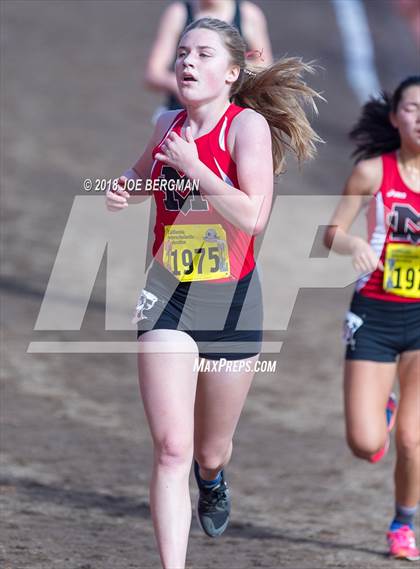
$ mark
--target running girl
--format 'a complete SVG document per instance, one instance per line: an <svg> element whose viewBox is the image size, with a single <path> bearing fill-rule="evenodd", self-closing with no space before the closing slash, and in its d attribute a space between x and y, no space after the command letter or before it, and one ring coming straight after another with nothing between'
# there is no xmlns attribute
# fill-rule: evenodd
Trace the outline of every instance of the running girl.
<svg viewBox="0 0 420 569"><path fill-rule="evenodd" d="M348 444L357 457L373 462L380 460L388 450L390 430L396 421L397 461L395 471L395 494L396 510L387 535L391 557L413 560L420 559L419 551L415 544L414 525L420 494L420 169L420 75L408 78L400 84L391 98L385 95L380 99L372 100L363 107L361 118L350 134L356 145L356 164L344 190L345 198L341 201L326 233L326 244L339 253L352 255L354 267L363 275L358 280L345 327L347 345L344 384L346 422ZM369 197L368 220L368 241L349 234L349 229L365 199ZM398 414L394 394L390 395L396 373L399 379L400 397Z"/></svg>
<svg viewBox="0 0 420 569"><path fill-rule="evenodd" d="M177 46L185 28L190 25L193 21L206 17L216 18L230 23L235 26L244 38L248 51L257 50L263 53L264 67L272 63L272 57L270 40L268 35L266 19L262 10L255 4L247 0L203 0L181 1L176 0L167 7L161 17L155 41L152 47L145 74L146 85L152 89L162 91L167 94L166 110L172 110L182 108L182 104L179 100L178 87L174 69Z"/></svg>
<svg viewBox="0 0 420 569"><path fill-rule="evenodd" d="M150 492L151 511L163 569L184 569L191 518L189 474L193 457L195 477L199 488L198 518L204 533L213 537L221 535L227 527L231 505L224 469L232 455L232 440L254 373L252 367L259 357L262 335L262 297L253 251L254 237L264 229L270 212L274 174L283 170L285 145L293 149L300 160L313 156L317 137L307 120L301 105L302 100L312 103L317 94L302 81L301 74L311 69L297 59L285 59L262 71L254 72L246 67L244 42L236 28L220 20L205 18L191 24L181 38L177 51L176 78L185 110L168 112L160 116L149 144L135 165L120 179L161 178L185 181L185 189L153 191L156 202L154 259L137 307L138 333L140 345L138 363L141 394L154 445L154 461ZM107 206L112 211L119 211L146 195L136 197L121 189L107 194ZM197 359L243 361L247 366L232 366L229 371L222 369L198 371ZM199 179L198 191L188 182Z"/></svg>

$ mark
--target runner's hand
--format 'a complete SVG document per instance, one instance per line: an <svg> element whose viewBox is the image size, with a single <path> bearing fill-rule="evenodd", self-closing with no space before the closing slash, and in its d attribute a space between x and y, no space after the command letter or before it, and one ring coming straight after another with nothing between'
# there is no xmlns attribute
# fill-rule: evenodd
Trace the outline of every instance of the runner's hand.
<svg viewBox="0 0 420 569"><path fill-rule="evenodd" d="M112 212L119 211L127 207L128 207L128 199L130 198L130 194L124 189L127 179L125 176L120 176L118 180L118 186L116 189L106 190L106 206L108 210Z"/></svg>
<svg viewBox="0 0 420 569"><path fill-rule="evenodd" d="M184 139L172 131L161 146L161 151L155 155L155 159L183 172L188 175L188 172L196 160L199 160L197 147L191 132L191 128L187 127L185 134L187 139Z"/></svg>
<svg viewBox="0 0 420 569"><path fill-rule="evenodd" d="M352 246L352 260L354 268L360 273L371 273L377 268L383 271L384 269L383 264L376 252L373 249L364 239L358 237L354 237L354 242Z"/></svg>

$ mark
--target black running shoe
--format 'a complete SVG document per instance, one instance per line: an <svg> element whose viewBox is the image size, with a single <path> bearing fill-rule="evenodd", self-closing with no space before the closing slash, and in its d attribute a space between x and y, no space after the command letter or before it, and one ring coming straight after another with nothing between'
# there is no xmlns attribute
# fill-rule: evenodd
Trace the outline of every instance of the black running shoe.
<svg viewBox="0 0 420 569"><path fill-rule="evenodd" d="M211 537L217 537L223 534L226 529L229 522L229 518L231 509L231 503L230 492L224 477L224 470L221 471L221 482L213 487L207 488L202 482L199 476L199 464L194 460L194 472L199 490L199 497L197 507L197 518L204 532Z"/></svg>

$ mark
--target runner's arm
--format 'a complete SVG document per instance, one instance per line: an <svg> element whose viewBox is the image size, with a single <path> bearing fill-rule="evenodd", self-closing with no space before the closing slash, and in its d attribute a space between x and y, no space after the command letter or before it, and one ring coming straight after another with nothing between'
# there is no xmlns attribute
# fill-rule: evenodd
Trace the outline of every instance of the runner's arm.
<svg viewBox="0 0 420 569"><path fill-rule="evenodd" d="M170 92L177 96L178 90L175 74L171 68L176 52L178 40L186 21L186 14L185 7L182 2L175 2L169 5L163 14L160 21L156 37L148 61L145 74L145 83L149 88L161 91Z"/></svg>
<svg viewBox="0 0 420 569"><path fill-rule="evenodd" d="M373 195L379 188L382 180L382 161L380 157L360 161L356 164L345 186L342 198L339 203L329 225L326 230L324 236L324 243L327 248L331 249L340 254L349 255L354 253L356 248L362 244L366 244L366 241L360 237L348 234L348 231L358 214L366 198Z"/></svg>
<svg viewBox="0 0 420 569"><path fill-rule="evenodd" d="M242 112L233 120L231 130L236 134L229 132L228 139L229 146L229 136L234 136L234 141L232 157L236 164L239 189L234 187L224 181L199 160L195 160L189 172L185 172L190 179L198 179L200 183L200 191L223 217L243 231L251 235L256 235L262 231L266 225L271 207L273 188L273 169L271 135L268 124L264 117L254 111L248 110Z"/></svg>
<svg viewBox="0 0 420 569"><path fill-rule="evenodd" d="M120 207L125 207L129 204L135 204L140 203L148 198L152 195L151 191L145 189L147 181L150 177L153 161L152 153L154 148L160 141L172 123L179 111L168 111L160 115L155 125L154 131L144 151L135 164L120 177L121 184L124 184L126 179L139 181L137 186L138 190L132 192L124 191L122 186L117 192L107 191L107 199L111 207L116 206L120 209Z"/></svg>
<svg viewBox="0 0 420 569"><path fill-rule="evenodd" d="M273 60L270 40L267 27L267 22L264 13L260 7L249 1L245 1L241 3L241 8L243 36L247 43L250 50L257 50L262 51L262 55L261 59L256 58L251 60L252 64L265 67L271 65Z"/></svg>

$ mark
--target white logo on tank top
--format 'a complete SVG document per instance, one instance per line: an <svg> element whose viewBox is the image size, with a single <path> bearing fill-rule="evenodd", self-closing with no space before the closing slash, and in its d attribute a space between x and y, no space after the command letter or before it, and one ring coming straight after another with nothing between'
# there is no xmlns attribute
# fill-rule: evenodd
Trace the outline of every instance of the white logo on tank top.
<svg viewBox="0 0 420 569"><path fill-rule="evenodd" d="M389 197L393 197L401 199L405 199L407 196L405 192L398 191L394 189L390 189L387 193L386 196Z"/></svg>

